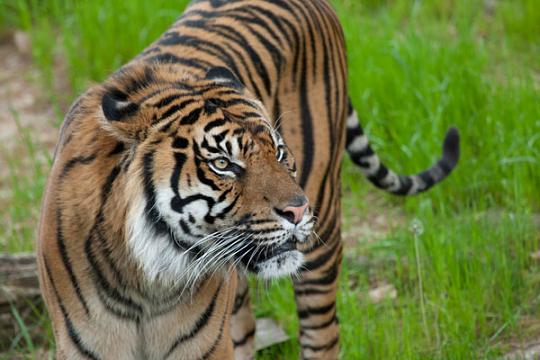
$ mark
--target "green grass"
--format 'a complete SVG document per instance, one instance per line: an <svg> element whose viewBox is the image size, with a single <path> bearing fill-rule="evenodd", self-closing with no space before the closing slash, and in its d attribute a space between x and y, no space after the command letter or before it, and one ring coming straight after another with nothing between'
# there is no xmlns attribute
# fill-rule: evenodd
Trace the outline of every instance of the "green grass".
<svg viewBox="0 0 540 360"><path fill-rule="evenodd" d="M404 200L381 194L386 205L403 209L403 223L376 243L362 237L345 255L338 302L342 333L342 355L344 359L450 359L493 358L507 350L509 342L537 337L526 319L540 320L540 269L528 254L538 250L538 230L532 216L540 211L540 17L540 2L533 0L472 1L468 0L416 1L402 0L334 0L348 43L351 96L375 147L389 166L406 174L422 170L438 157L444 132L451 123L458 126L462 135L462 159L452 177L426 194ZM71 100L92 81L100 81L160 35L178 15L184 1L85 1L81 2L4 0L0 13L16 14L8 22L27 29L32 37L34 62L42 71L45 87L56 88L53 67L58 56L64 59L68 74L69 92L52 94L53 100ZM15 225L35 218L45 174L37 167L29 179L19 175L21 163L8 157L13 193L7 216ZM298 327L291 286L287 280L256 288L256 314L276 317L294 337ZM355 216L386 210L365 203L365 194L374 190L346 159L343 172L345 227L351 227ZM0 232L1 244L7 243L9 252L31 248L34 234L30 231ZM392 283L397 289L397 298L373 304L366 295L373 283ZM261 352L260 359L293 358L299 353L295 341ZM416 236L408 228L415 218L423 224L424 232ZM33 139L29 133L23 140L29 150Z"/></svg>
<svg viewBox="0 0 540 360"><path fill-rule="evenodd" d="M0 207L5 209L0 217L0 252L6 252L11 253L32 251L34 248L37 223L36 222L39 215L41 199L45 185L47 172L52 162L51 155L35 141L28 129L21 126L19 119L19 114L12 110L12 115L16 122L19 136L15 148L8 149L0 143L0 166L5 162L7 171L4 176L0 175L0 188L6 192L5 196L0 197Z"/></svg>

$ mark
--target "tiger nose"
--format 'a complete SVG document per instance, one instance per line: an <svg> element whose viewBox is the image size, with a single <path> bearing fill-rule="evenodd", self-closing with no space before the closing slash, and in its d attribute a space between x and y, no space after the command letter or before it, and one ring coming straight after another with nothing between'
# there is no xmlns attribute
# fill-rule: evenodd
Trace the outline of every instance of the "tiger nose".
<svg viewBox="0 0 540 360"><path fill-rule="evenodd" d="M296 196L291 202L291 203L282 210L275 209L279 216L284 218L288 221L296 225L301 221L304 214L309 205L308 200L305 196Z"/></svg>

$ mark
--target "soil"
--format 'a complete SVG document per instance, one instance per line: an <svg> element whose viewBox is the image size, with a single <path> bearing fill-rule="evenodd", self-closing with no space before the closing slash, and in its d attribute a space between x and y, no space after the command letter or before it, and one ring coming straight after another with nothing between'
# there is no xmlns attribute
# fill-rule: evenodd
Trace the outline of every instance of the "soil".
<svg viewBox="0 0 540 360"><path fill-rule="evenodd" d="M15 44L14 36L0 42L0 146L5 151L13 152L17 148L21 134L19 129L28 129L36 143L44 146L49 149L53 149L56 141L57 130L53 125L56 118L53 106L47 100L43 91L38 84L39 78L38 72L32 64L30 54L21 51Z"/></svg>

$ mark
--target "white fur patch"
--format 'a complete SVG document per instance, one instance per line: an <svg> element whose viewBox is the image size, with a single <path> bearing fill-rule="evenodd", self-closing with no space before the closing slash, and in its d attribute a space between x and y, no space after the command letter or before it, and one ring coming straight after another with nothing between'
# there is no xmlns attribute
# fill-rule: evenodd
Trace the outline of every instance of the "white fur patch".
<svg viewBox="0 0 540 360"><path fill-rule="evenodd" d="M304 255L300 252L296 250L292 250L275 256L261 263L257 264L256 268L257 272L257 276L268 279L280 277L296 273L304 262Z"/></svg>
<svg viewBox="0 0 540 360"><path fill-rule="evenodd" d="M421 178L417 176L411 176L412 181L412 185L408 193L408 195L416 194L419 191L425 188L425 184Z"/></svg>
<svg viewBox="0 0 540 360"><path fill-rule="evenodd" d="M127 225L128 247L149 281L151 282L160 281L166 284L176 284L186 278L185 271L189 264L189 259L187 255L177 252L168 235L159 235L155 233L152 225L147 222L145 214L145 201L138 201L138 204L132 206L128 214L126 226Z"/></svg>
<svg viewBox="0 0 540 360"><path fill-rule="evenodd" d="M359 125L358 119L356 111L353 111L353 112L347 119L346 127L350 129L357 128Z"/></svg>
<svg viewBox="0 0 540 360"><path fill-rule="evenodd" d="M380 161L379 157L375 154L371 156L361 159L369 164L367 167L361 166L360 168L363 173L367 176L371 176L376 174L378 169L380 165Z"/></svg>
<svg viewBox="0 0 540 360"><path fill-rule="evenodd" d="M367 136L364 135L355 137L353 141L349 144L347 148L349 152L354 153L360 152L367 148L368 144L369 144Z"/></svg>
<svg viewBox="0 0 540 360"><path fill-rule="evenodd" d="M398 176L393 172L389 170L388 174L385 177L381 182L388 191L393 192L391 191L396 191L400 188L400 184Z"/></svg>

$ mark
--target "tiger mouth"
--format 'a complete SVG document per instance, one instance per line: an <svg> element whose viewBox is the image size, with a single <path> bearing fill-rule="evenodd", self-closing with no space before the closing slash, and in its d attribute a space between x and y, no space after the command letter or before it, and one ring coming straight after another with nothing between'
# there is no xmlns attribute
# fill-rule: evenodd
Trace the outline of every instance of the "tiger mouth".
<svg viewBox="0 0 540 360"><path fill-rule="evenodd" d="M241 256L240 261L248 271L257 272L257 265L284 254L290 252L294 251L298 251L296 245L298 241L294 235L289 239L281 244L277 246L271 245L262 245L252 244L246 252Z"/></svg>

